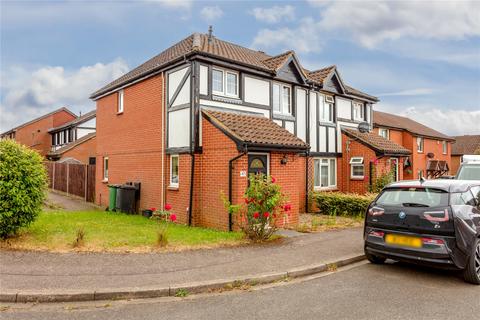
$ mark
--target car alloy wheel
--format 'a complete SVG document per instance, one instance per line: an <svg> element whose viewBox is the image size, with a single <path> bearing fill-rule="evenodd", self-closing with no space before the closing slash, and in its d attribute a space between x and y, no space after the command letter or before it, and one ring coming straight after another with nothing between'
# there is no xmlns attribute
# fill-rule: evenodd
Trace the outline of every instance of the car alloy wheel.
<svg viewBox="0 0 480 320"><path fill-rule="evenodd" d="M476 243L478 244L477 245L475 253L475 269L478 277L480 278L480 241Z"/></svg>

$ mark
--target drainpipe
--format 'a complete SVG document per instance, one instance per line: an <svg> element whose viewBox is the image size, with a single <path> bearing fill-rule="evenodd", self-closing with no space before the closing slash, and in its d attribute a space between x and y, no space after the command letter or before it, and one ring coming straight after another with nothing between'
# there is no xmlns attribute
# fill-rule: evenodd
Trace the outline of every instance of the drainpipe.
<svg viewBox="0 0 480 320"><path fill-rule="evenodd" d="M309 158L310 154L309 150L307 150L306 155L306 171L305 169L306 174L305 176L306 180L305 189L306 193L305 198L305 212L308 212L309 206L308 208L309 192Z"/></svg>
<svg viewBox="0 0 480 320"><path fill-rule="evenodd" d="M246 144L244 147L244 151L240 154L229 160L229 185L228 200L230 204L232 204L233 192L233 185L232 187L233 181L233 173L232 175L233 169L233 162L245 155L248 151L247 152L247 147ZM229 231L233 231L233 219L232 214L233 213L229 212L229 225L228 227Z"/></svg>
<svg viewBox="0 0 480 320"><path fill-rule="evenodd" d="M191 66L191 97L190 132L191 137L190 142L191 168L190 189L188 220L188 226L192 226L193 198L194 183L195 165L195 128L194 130L195 122L194 118L195 116L195 111L197 103L197 98L196 91L197 87L196 70L196 63L192 61Z"/></svg>

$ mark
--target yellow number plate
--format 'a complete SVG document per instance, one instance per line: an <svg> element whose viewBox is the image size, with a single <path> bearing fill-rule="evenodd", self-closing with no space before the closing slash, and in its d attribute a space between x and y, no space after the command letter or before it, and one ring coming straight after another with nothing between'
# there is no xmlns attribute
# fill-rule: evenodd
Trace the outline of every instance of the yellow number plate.
<svg viewBox="0 0 480 320"><path fill-rule="evenodd" d="M397 235L391 234L387 234L385 237L385 242L388 244L401 246L418 248L422 247L422 240L419 238L407 236Z"/></svg>

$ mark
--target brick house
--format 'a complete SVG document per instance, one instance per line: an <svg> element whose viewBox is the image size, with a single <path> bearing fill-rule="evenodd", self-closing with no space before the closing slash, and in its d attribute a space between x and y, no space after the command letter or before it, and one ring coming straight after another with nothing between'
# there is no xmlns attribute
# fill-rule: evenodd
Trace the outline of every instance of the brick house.
<svg viewBox="0 0 480 320"><path fill-rule="evenodd" d="M10 138L39 152L42 156L46 156L51 150L51 137L49 133L49 129L60 126L77 118L76 115L65 107L63 107L42 116L20 125L1 134L0 135L0 139Z"/></svg>
<svg viewBox="0 0 480 320"><path fill-rule="evenodd" d="M51 136L51 149L47 156L48 159L54 161L76 163L91 164L95 164L96 160L96 111L93 110L70 121L59 126L49 129L48 131Z"/></svg>
<svg viewBox="0 0 480 320"><path fill-rule="evenodd" d="M296 54L292 51L272 56L218 39L211 34L194 33L91 95L97 106L97 170L96 201L105 207L108 202L108 183L141 182L140 208L163 207L165 203L171 203L180 222L225 229L231 228L232 221L222 204L221 193L238 204L246 187L248 173L262 171L275 177L292 204L292 217L290 223L296 223L299 212L306 209L308 194L311 190L365 190L368 183L370 161L385 166L390 158L404 156L409 151L391 141L372 134L355 136L361 123L367 130L372 128L372 107L379 99L346 85L335 65L311 72L302 67ZM364 187L354 186L362 174Z"/></svg>
<svg viewBox="0 0 480 320"><path fill-rule="evenodd" d="M452 145L455 139L408 118L374 110L373 115L373 124L375 133L400 145L411 151L411 155L403 163L404 170L403 179L416 179L421 176L429 178L435 178L439 176L446 175L450 172Z"/></svg>
<svg viewBox="0 0 480 320"><path fill-rule="evenodd" d="M450 169L451 174L456 174L461 163L464 155L480 155L480 135L465 135L461 136L454 136L455 141L452 145L451 158L451 171Z"/></svg>

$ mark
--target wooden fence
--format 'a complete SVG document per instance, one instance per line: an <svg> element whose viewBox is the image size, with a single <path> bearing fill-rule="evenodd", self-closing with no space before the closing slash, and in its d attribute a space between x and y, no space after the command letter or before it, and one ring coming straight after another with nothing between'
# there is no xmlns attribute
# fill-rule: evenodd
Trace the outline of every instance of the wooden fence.
<svg viewBox="0 0 480 320"><path fill-rule="evenodd" d="M82 198L89 202L94 202L95 198L95 165L75 164L51 162L44 162L47 169L49 180L49 188L67 193L67 194L77 196Z"/></svg>

